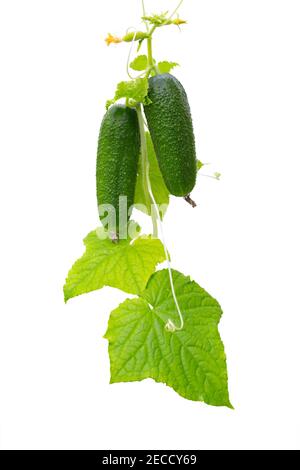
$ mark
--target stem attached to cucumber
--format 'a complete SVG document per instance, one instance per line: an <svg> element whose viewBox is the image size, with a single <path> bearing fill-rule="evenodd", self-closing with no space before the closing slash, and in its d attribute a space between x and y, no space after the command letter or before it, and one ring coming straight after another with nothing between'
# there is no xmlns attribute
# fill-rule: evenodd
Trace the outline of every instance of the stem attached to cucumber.
<svg viewBox="0 0 300 470"><path fill-rule="evenodd" d="M148 157L146 136L144 122L144 116L143 118L141 103L137 107L137 112L139 125L141 144L141 170L142 174L143 188L147 205L151 208L151 213L153 228L153 236L156 237L158 236L158 230L156 216L155 212L152 210L151 197L148 188L149 168L149 164Z"/></svg>

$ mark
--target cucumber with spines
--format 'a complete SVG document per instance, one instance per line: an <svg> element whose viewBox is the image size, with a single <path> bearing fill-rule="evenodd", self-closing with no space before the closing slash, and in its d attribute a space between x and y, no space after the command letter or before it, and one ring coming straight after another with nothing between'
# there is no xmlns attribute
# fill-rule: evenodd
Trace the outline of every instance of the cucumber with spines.
<svg viewBox="0 0 300 470"><path fill-rule="evenodd" d="M107 219L107 213L102 213L99 211L100 218L105 228L108 228L117 235L122 225L126 225L130 217L130 212L121 213L125 208L120 206L120 196L125 196L127 199L127 209L133 206L139 156L140 152L140 138L137 114L136 110L120 104L115 104L109 108L104 117L101 126L99 136L97 156L96 177L97 197L98 207L112 206L115 210L116 217Z"/></svg>
<svg viewBox="0 0 300 470"><path fill-rule="evenodd" d="M171 194L184 197L190 194L196 183L197 169L197 165L194 134L190 108L185 90L181 84L173 75L167 73L154 76L149 79L149 90L148 95L151 103L144 107L145 114L161 172L167 187Z"/></svg>

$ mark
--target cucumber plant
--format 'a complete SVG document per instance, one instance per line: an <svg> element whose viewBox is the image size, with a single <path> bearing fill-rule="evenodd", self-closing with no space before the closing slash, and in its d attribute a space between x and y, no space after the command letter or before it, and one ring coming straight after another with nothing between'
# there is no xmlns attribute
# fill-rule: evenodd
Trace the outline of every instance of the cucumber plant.
<svg viewBox="0 0 300 470"><path fill-rule="evenodd" d="M119 82L114 97L106 102L106 113L101 124L98 146L96 172L97 200L101 225L84 239L86 250L82 257L75 262L68 274L64 287L64 300L108 286L120 289L135 296L126 300L111 312L105 337L108 341L111 372L111 383L137 381L149 378L172 387L178 394L187 399L232 408L229 397L226 358L218 327L222 312L217 301L189 277L171 268L171 263L163 232L163 219L172 195L184 198L194 207L190 194L195 185L197 173L204 166L196 158L195 142L191 114L186 92L180 82L170 72L179 64L165 60L156 61L153 55L152 40L157 29L168 26L179 26L187 23L177 15L182 0L173 12L148 15L142 0L144 30L129 30L121 37L109 34L105 41L109 44L131 43L126 69L131 80ZM153 228L152 234L145 235L131 217L134 207L151 217ZM137 44L137 56L131 61L132 50ZM143 55L140 51L144 45L146 50Z"/></svg>

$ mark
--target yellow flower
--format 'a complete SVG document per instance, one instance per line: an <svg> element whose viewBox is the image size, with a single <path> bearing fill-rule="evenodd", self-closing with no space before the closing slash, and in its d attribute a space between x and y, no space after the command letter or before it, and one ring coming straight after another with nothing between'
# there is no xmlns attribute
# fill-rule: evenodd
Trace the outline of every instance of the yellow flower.
<svg viewBox="0 0 300 470"><path fill-rule="evenodd" d="M118 37L114 36L109 33L108 34L108 35L106 39L105 40L108 46L113 43L116 44L122 42L122 39Z"/></svg>
<svg viewBox="0 0 300 470"><path fill-rule="evenodd" d="M179 18L176 19L175 19L171 22L175 25L179 25L178 26L182 24L186 24L188 22Z"/></svg>

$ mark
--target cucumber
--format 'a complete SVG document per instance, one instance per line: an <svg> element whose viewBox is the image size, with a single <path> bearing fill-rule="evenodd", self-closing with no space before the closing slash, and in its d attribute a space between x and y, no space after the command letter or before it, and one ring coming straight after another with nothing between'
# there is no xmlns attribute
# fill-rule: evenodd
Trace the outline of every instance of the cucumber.
<svg viewBox="0 0 300 470"><path fill-rule="evenodd" d="M197 173L196 158L195 141L191 116L190 109L186 93L182 85L175 77L170 74L160 74L149 79L149 90L148 95L151 101L149 105L144 106L144 109L159 165L163 177L166 185L171 194L178 196L188 196L195 186Z"/></svg>
<svg viewBox="0 0 300 470"><path fill-rule="evenodd" d="M140 137L137 114L136 110L122 105L118 104L110 107L103 119L100 130L98 144L96 174L97 200L99 209L105 205L110 205L114 207L116 217L111 217L111 212L107 218L107 213L103 213L99 210L100 219L105 228L117 235L121 226L127 225L130 217L130 212L124 208L123 203L120 208L119 196L126 196L127 200L127 209L130 209L134 202L135 187L136 183L138 162L140 150Z"/></svg>

